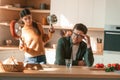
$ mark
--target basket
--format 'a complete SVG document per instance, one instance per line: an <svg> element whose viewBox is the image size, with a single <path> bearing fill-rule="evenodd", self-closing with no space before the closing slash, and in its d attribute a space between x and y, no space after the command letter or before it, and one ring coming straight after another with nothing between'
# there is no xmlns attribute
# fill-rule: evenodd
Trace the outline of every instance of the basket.
<svg viewBox="0 0 120 80"><path fill-rule="evenodd" d="M3 64L2 66L4 70L4 71L11 72L22 72L24 69L23 65L13 65L7 64Z"/></svg>
<svg viewBox="0 0 120 80"><path fill-rule="evenodd" d="M0 67L0 71L5 72L23 72L24 68L23 64L15 64L17 65L13 64L1 64Z"/></svg>

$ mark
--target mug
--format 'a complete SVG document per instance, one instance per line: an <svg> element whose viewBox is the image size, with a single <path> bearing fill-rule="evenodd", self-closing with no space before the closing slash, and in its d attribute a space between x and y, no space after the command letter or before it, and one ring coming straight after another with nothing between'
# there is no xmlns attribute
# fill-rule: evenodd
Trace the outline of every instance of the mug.
<svg viewBox="0 0 120 80"><path fill-rule="evenodd" d="M41 3L40 6L40 7L41 10L45 10L46 8L46 4L45 3Z"/></svg>

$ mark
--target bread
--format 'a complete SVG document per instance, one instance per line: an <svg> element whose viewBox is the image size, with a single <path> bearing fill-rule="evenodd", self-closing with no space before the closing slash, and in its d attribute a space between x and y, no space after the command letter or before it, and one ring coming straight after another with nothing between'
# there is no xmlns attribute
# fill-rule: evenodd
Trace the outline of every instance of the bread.
<svg viewBox="0 0 120 80"><path fill-rule="evenodd" d="M26 70L42 70L43 69L41 65L42 64L29 64L31 63L25 65L25 67Z"/></svg>

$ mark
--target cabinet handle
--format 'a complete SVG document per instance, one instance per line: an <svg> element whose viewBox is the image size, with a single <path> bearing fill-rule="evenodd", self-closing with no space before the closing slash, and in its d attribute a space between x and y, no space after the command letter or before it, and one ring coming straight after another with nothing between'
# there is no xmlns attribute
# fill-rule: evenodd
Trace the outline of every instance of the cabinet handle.
<svg viewBox="0 0 120 80"><path fill-rule="evenodd" d="M106 34L118 35L120 35L120 33L110 32L106 32Z"/></svg>

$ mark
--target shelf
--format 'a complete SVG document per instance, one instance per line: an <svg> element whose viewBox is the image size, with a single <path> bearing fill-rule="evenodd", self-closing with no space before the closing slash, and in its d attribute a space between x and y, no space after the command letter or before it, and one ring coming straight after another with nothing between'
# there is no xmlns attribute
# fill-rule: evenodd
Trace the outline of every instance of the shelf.
<svg viewBox="0 0 120 80"><path fill-rule="evenodd" d="M0 9L5 9L10 10L21 11L23 8L9 7L5 6L0 6ZM50 10L44 10L34 9L30 9L31 12L42 13L50 13Z"/></svg>
<svg viewBox="0 0 120 80"><path fill-rule="evenodd" d="M0 46L0 51L3 50L8 50L19 49L18 46L12 45L3 45L5 46Z"/></svg>
<svg viewBox="0 0 120 80"><path fill-rule="evenodd" d="M5 26L9 26L10 24L6 22L0 22L0 25Z"/></svg>
<svg viewBox="0 0 120 80"><path fill-rule="evenodd" d="M56 26L53 25L55 29L57 29L73 29L69 27L69 28L68 27ZM50 25L43 25L43 28L50 28Z"/></svg>
<svg viewBox="0 0 120 80"><path fill-rule="evenodd" d="M90 31L104 31L104 28L97 28L91 27L87 29Z"/></svg>
<svg viewBox="0 0 120 80"><path fill-rule="evenodd" d="M91 31L104 31L104 28L96 28L88 27L88 30ZM60 26L55 26L53 25L55 29L72 29L72 27L67 27L69 26L64 27ZM47 25L43 25L43 28L49 28L51 26Z"/></svg>

